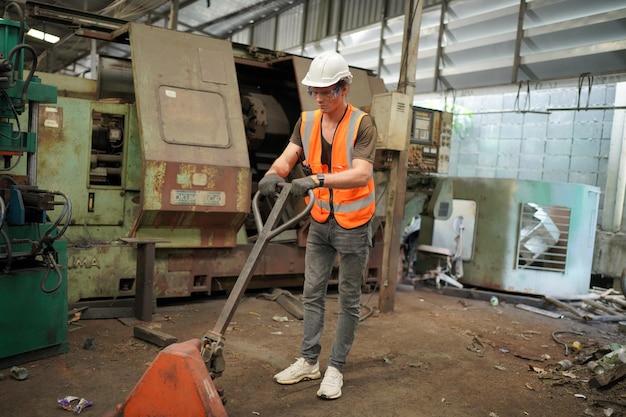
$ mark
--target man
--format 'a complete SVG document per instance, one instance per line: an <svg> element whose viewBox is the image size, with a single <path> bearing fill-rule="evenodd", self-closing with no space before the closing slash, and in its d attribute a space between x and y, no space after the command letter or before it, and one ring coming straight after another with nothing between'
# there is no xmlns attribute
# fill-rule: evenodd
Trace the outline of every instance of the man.
<svg viewBox="0 0 626 417"><path fill-rule="evenodd" d="M302 83L308 87L308 92L316 101L319 110L301 113L286 149L275 161L259 184L260 192L266 196L275 195L277 183L283 181L301 157L310 168L311 175L293 180L291 191L294 196L305 196L312 188L316 200L311 212L312 219L307 238L303 295L304 312L301 357L289 367L274 376L274 380L281 384L292 384L321 377L318 358L321 351L320 340L324 324L326 290L336 256L340 255L339 270L339 287L340 313L335 336L326 371L317 394L320 398L335 399L340 397L343 380L342 370L352 345L359 320L361 287L372 243L371 221L375 210L373 170L377 133L373 118L348 103L346 98L352 79L352 75L344 58L336 52L324 52L314 59Z"/></svg>

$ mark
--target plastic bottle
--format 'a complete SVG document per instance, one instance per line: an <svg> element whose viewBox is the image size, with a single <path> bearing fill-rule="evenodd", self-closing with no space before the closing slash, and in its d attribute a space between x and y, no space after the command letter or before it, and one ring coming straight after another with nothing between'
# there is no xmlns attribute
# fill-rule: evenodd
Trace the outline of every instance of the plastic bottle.
<svg viewBox="0 0 626 417"><path fill-rule="evenodd" d="M619 345L619 347L615 349L611 352L605 355L602 359L603 362L611 364L621 364L626 363L626 349L623 345Z"/></svg>

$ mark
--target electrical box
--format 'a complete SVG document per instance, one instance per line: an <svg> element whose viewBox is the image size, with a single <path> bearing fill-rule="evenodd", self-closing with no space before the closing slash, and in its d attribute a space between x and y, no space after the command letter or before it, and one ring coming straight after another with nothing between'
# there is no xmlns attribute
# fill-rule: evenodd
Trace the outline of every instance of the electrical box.
<svg viewBox="0 0 626 417"><path fill-rule="evenodd" d="M408 151L408 171L415 172L447 174L449 170L450 149L452 130L452 113L417 107L413 107L412 110L411 134Z"/></svg>
<svg viewBox="0 0 626 417"><path fill-rule="evenodd" d="M407 130L412 110L412 100L408 95L398 92L392 92L375 95L373 97L370 111L370 115L374 118L378 130L377 149L386 150L402 151L406 150L407 144Z"/></svg>

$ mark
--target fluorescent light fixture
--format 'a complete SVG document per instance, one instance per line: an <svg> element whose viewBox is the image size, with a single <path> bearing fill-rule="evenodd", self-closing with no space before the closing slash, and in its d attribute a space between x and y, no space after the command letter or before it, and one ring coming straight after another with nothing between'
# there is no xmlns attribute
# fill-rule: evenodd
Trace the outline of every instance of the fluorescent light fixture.
<svg viewBox="0 0 626 417"><path fill-rule="evenodd" d="M26 34L37 39L39 39L52 44L57 43L60 39L59 37L33 28L31 28Z"/></svg>

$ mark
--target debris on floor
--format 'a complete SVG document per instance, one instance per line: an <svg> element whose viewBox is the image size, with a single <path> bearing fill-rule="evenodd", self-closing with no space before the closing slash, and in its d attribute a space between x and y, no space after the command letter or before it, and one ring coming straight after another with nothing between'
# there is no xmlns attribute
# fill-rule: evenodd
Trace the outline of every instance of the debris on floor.
<svg viewBox="0 0 626 417"><path fill-rule="evenodd" d="M626 335L618 330L618 323L582 319L539 297L522 297L496 292L463 292L471 296L451 297L434 290L396 292L396 307L392 313L379 314L360 324L345 375L344 395L340 403L313 402L319 382L285 386L272 383L272 377L298 352L303 323L289 315L278 303L265 301L254 292L244 299L245 307L235 315L225 352L227 368L217 384L226 391L228 415L250 415L257 411L261 416L326 415L335 414L350 417L368 415L387 416L392 409L396 415L414 415L416 409L424 410L423 415L510 415L512 409L520 415L539 416L624 415L626 405L626 380L621 363L608 363L620 358L620 348L626 345ZM94 406L80 414L88 415L115 408L137 384L162 349L133 335L135 327L141 326L188 340L204 333L220 315L224 298L199 297L191 302L184 300L168 300L158 307L157 316L177 318L173 320L125 324L120 320L98 319L89 321L87 327L71 333L69 353L25 365L30 374L26 381L15 381L6 369L6 380L0 383L3 393L11 400L0 405L0 415L24 415L20 404L29 403L31 417L49 417L51 402L70 394L93 401ZM336 329L340 306L337 297L331 293L328 298L324 337L330 339ZM554 311L566 317L557 320L517 308L520 303ZM379 396L381 384L399 396ZM364 295L362 302L375 309L375 301ZM94 339L94 349L84 349L84 341ZM494 308L489 301L494 294L500 302ZM449 385L451 379L472 389ZM599 314L583 308L579 309L589 316ZM564 300L570 306L580 301ZM603 300L603 304L615 294L611 293ZM59 417L64 414L57 404ZM591 386L594 378L599 388ZM420 385L418 392L411 388Z"/></svg>
<svg viewBox="0 0 626 417"><path fill-rule="evenodd" d="M178 341L178 338L174 336L164 332L151 328L147 326L134 326L133 331L134 337L151 343L156 345L160 347L166 347Z"/></svg>
<svg viewBox="0 0 626 417"><path fill-rule="evenodd" d="M528 369L535 374L542 383L555 386L566 385L578 386L581 390L602 389L604 394L626 376L626 346L616 341L613 333L612 340L604 341L587 335L582 331L577 330L576 322L582 324L600 323L615 324L619 334L626 335L626 297L614 289L592 288L589 293L563 299L547 296L529 296L468 288L460 288L444 287L443 294L469 299L476 299L488 302L495 307L507 303L530 313L556 319L574 319L573 329L557 330L551 333L552 340L563 348L563 354L566 358L557 358L553 362L549 356L540 357L519 353L512 353L516 357L529 361L544 362L542 366L529 364ZM613 415L615 411L605 404L617 405L626 408L626 402L595 398L589 404L602 408L603 415ZM476 353L481 357L485 355L485 344L475 335L467 349ZM587 408L588 415L593 415L593 409ZM581 398L588 399L584 394L575 394ZM503 353L508 353L508 349L499 349Z"/></svg>
<svg viewBox="0 0 626 417"><path fill-rule="evenodd" d="M29 374L27 369L20 367L14 366L10 369L10 373L13 378L19 381L22 381L27 379Z"/></svg>
<svg viewBox="0 0 626 417"><path fill-rule="evenodd" d="M57 404L62 408L69 411L72 411L78 414L84 409L93 405L93 401L89 401L84 398L73 396L67 396L57 400Z"/></svg>
<svg viewBox="0 0 626 417"><path fill-rule="evenodd" d="M258 295L258 298L264 299L272 301L276 301L283 309L289 313L298 320L302 320L304 313L303 308L302 301L286 290L277 288L273 289L271 293L263 293Z"/></svg>
<svg viewBox="0 0 626 417"><path fill-rule="evenodd" d="M554 312L539 308L520 303L516 305L516 309L517 308L538 314L544 315L544 316L557 319L560 319L564 317L562 314L559 314Z"/></svg>
<svg viewBox="0 0 626 417"><path fill-rule="evenodd" d="M584 321L613 322L624 322L623 329L626 334L626 298L614 289L592 288L589 293L576 296L571 296L566 299L561 299L551 296L532 296L488 290L468 288L444 287L441 292L445 295L454 296L462 298L484 300L495 306L501 303L513 304L518 308L549 317L559 319L567 317ZM494 305L493 299L497 300Z"/></svg>
<svg viewBox="0 0 626 417"><path fill-rule="evenodd" d="M588 294L583 294L577 297L569 297L568 300L545 296L545 300L564 310L575 318L583 320L610 322L618 322L626 320L626 298L613 289L608 289L592 288Z"/></svg>

